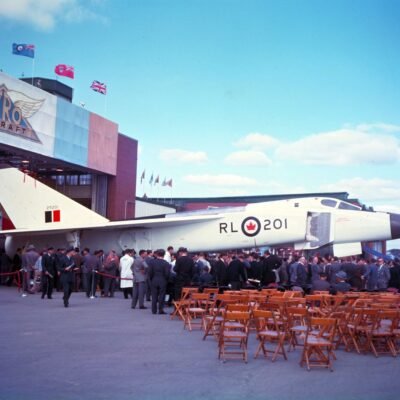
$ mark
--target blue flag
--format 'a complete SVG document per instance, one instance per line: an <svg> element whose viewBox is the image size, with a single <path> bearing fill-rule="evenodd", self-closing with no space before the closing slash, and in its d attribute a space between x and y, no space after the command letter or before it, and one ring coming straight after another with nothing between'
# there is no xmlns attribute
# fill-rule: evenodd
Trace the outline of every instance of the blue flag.
<svg viewBox="0 0 400 400"><path fill-rule="evenodd" d="M19 44L13 43L12 48L12 53L16 55L26 56L27 57L34 58L34 56L35 46L31 44Z"/></svg>

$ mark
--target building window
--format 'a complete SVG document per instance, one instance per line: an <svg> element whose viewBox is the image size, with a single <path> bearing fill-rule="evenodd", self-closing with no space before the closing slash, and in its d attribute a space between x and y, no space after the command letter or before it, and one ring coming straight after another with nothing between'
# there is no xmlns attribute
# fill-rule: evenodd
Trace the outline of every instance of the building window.
<svg viewBox="0 0 400 400"><path fill-rule="evenodd" d="M84 175L80 175L79 178L79 183L80 185L84 185L86 186L91 185L92 181L92 175L90 174L86 174Z"/></svg>
<svg viewBox="0 0 400 400"><path fill-rule="evenodd" d="M77 175L66 175L65 177L65 181L66 185L73 186L74 186L78 185L78 180L79 176Z"/></svg>
<svg viewBox="0 0 400 400"><path fill-rule="evenodd" d="M65 183L65 176L63 175L55 175L51 177L54 181L57 186L63 186Z"/></svg>

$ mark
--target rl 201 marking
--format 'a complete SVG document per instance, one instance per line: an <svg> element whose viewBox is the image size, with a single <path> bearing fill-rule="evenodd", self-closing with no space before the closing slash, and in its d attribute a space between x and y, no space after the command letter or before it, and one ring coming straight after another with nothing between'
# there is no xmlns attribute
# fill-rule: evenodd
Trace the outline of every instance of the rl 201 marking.
<svg viewBox="0 0 400 400"><path fill-rule="evenodd" d="M271 230L275 230L288 229L288 225L287 218L264 219L262 224L258 218L250 216L244 219L241 224L241 230L243 234L249 237L253 237L257 235L262 229L265 231ZM219 233L235 233L239 232L239 231L233 222L228 223L224 222L219 224Z"/></svg>

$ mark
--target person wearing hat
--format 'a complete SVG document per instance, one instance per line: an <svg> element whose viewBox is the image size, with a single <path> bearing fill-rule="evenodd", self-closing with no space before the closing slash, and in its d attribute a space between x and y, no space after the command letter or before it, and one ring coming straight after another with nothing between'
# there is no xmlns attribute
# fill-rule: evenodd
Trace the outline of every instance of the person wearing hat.
<svg viewBox="0 0 400 400"><path fill-rule="evenodd" d="M351 286L350 284L346 282L347 278L347 275L345 271L340 271L336 273L336 283L332 285L332 294L342 293L346 293L350 290Z"/></svg>
<svg viewBox="0 0 400 400"><path fill-rule="evenodd" d="M35 269L35 265L40 256L38 252L36 251L35 246L31 244L27 247L26 251L22 254L22 258L23 280L23 292L22 296L26 296L26 292L33 294L35 293L35 285L31 285L31 279L33 278L33 274Z"/></svg>
<svg viewBox="0 0 400 400"><path fill-rule="evenodd" d="M63 287L64 297L63 295L64 307L68 308L69 304L69 299L71 295L73 287L74 281L74 272L79 269L75 265L73 257L75 255L75 251L74 247L68 247L64 256L60 260L58 267L58 271L60 275L60 280Z"/></svg>

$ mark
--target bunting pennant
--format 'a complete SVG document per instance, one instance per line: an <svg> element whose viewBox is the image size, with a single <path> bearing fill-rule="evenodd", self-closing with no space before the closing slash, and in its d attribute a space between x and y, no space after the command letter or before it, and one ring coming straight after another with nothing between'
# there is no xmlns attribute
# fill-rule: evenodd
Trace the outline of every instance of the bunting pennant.
<svg viewBox="0 0 400 400"><path fill-rule="evenodd" d="M154 185L158 184L159 182L159 176L158 174L155 180Z"/></svg>
<svg viewBox="0 0 400 400"><path fill-rule="evenodd" d="M142 183L145 178L145 170L143 170L141 177L140 183Z"/></svg>
<svg viewBox="0 0 400 400"><path fill-rule="evenodd" d="M12 53L16 55L24 56L32 58L34 58L35 46L36 45L30 44L21 44L13 43L12 46Z"/></svg>
<svg viewBox="0 0 400 400"><path fill-rule="evenodd" d="M165 177L164 180L162 184L162 186L168 186L172 187L173 183L173 182L172 178L168 180L167 181Z"/></svg>
<svg viewBox="0 0 400 400"><path fill-rule="evenodd" d="M67 65L63 64L57 64L54 70L56 74L62 76L74 79L74 67L72 66Z"/></svg>
<svg viewBox="0 0 400 400"><path fill-rule="evenodd" d="M150 179L149 182L150 186L153 182L153 174L152 174Z"/></svg>

